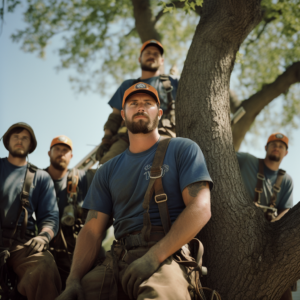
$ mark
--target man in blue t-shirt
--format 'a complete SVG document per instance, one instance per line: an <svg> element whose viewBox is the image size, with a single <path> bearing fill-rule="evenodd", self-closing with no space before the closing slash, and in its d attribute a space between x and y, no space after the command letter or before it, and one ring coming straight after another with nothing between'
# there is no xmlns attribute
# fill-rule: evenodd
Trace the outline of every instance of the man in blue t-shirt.
<svg viewBox="0 0 300 300"><path fill-rule="evenodd" d="M269 206L276 187L274 188L279 171L279 167L283 159L288 153L288 138L284 135L280 133L272 133L270 136L265 147L266 155L263 161L263 171L264 179L262 182L262 191L260 194L260 203L255 202L256 205ZM259 168L259 159L247 153L237 153L237 156L243 181L251 199L256 200L255 197L258 178ZM293 182L291 177L286 172L282 179L282 183L276 196L276 202L275 206L278 211L278 216L271 221L277 221L283 217L293 205ZM291 288L288 288L280 299L285 300L292 299Z"/></svg>
<svg viewBox="0 0 300 300"><path fill-rule="evenodd" d="M104 126L104 136L97 152L97 158L100 162L102 164L107 161L126 150L128 147L128 138L127 129L123 121L120 113L122 108L122 101L125 91L131 86L139 81L146 83L154 87L158 92L161 104L164 115L159 127L160 134L175 136L175 105L171 100L175 100L178 86L178 78L170 76L161 76L160 69L164 63L164 50L161 43L153 39L145 42L141 47L139 61L141 68L141 77L138 79L133 79L125 80L117 90L109 102L109 105L112 107L113 111L109 116L108 120Z"/></svg>
<svg viewBox="0 0 300 300"><path fill-rule="evenodd" d="M58 210L53 183L50 177L45 171L37 169L33 174L33 179L29 188L27 169L31 170L33 167L29 168L26 160L26 156L35 150L37 143L33 130L27 123L16 123L9 128L3 137L3 142L5 147L9 152L8 158L0 158L0 217L1 215L0 248L10 251L10 257L7 262L9 267L11 267L18 277L18 292L30 300L39 299L47 299L52 300L60 293L61 287L61 283L58 271L54 260L50 252L46 251L49 247L50 240L57 234L58 228ZM29 194L23 204L22 190L24 189L28 181ZM20 217L18 213L24 210ZM8 288L16 288L12 286ZM5 282L2 284L9 284Z"/></svg>
<svg viewBox="0 0 300 300"><path fill-rule="evenodd" d="M51 142L48 154L50 159L50 166L45 169L49 174L53 180L59 209L60 230L58 234L50 244L50 249L55 259L62 281L62 289L64 289L66 280L70 272L71 262L77 237L85 221L87 211L82 208L84 198L85 198L89 186L95 173L95 170L90 170L68 169L69 164L73 156L73 144L70 138L64 135L61 135L54 138ZM105 252L103 248L101 248L101 257L105 258Z"/></svg>
<svg viewBox="0 0 300 300"><path fill-rule="evenodd" d="M84 295L85 299L153 299L190 299L189 293L197 293L193 272L178 262L184 260L192 261L197 265L191 257L187 245L205 225L210 218L210 190L212 183L204 157L198 145L189 139L175 138L171 140L163 158L161 147L168 140L162 140L158 132L158 122L162 115L158 93L152 86L144 83L138 83L129 88L124 94L121 113L128 129L130 145L126 151L111 160L98 169L85 199L83 207L89 210L86 223L78 237L71 270L65 292L56 300L75 299L80 295ZM95 258L100 248L102 239L110 215L113 216L116 241L112 244L112 252L108 252L106 260L91 270ZM152 170L157 163L156 155L161 157L160 167L155 175ZM155 197L151 196L152 184L155 190ZM166 230L166 222L172 227Z"/></svg>

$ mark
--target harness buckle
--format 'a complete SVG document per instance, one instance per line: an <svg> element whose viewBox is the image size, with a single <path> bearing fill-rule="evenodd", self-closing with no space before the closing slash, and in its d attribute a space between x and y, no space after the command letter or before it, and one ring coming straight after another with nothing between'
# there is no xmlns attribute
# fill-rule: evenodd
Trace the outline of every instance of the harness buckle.
<svg viewBox="0 0 300 300"><path fill-rule="evenodd" d="M173 87L172 85L170 88L164 90L166 90L166 93L168 93L172 92L174 88Z"/></svg>
<svg viewBox="0 0 300 300"><path fill-rule="evenodd" d="M151 170L150 173L150 178L152 179L156 179L162 177L163 171L161 168L161 174L157 176L151 176Z"/></svg>
<svg viewBox="0 0 300 300"><path fill-rule="evenodd" d="M265 180L265 176L259 173L257 174L257 178L261 180Z"/></svg>
<svg viewBox="0 0 300 300"><path fill-rule="evenodd" d="M166 202L168 198L167 196L168 195L164 193L164 194L155 195L155 197L154 198L156 203L158 204L164 202ZM159 196L164 196L164 199L158 200L157 201L157 197L161 197Z"/></svg>
<svg viewBox="0 0 300 300"><path fill-rule="evenodd" d="M281 191L281 187L279 187L274 184L273 186L273 190L277 193L279 193Z"/></svg>
<svg viewBox="0 0 300 300"><path fill-rule="evenodd" d="M264 192L263 191L263 189L257 190L259 189L255 188L255 192L260 193Z"/></svg>

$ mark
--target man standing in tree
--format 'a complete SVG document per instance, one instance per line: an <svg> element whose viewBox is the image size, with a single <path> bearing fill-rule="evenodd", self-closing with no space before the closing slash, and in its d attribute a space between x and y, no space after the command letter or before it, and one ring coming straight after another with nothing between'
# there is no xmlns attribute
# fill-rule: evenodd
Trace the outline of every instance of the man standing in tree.
<svg viewBox="0 0 300 300"><path fill-rule="evenodd" d="M71 271L65 291L58 299L120 299L191 299L191 295L199 295L197 272L193 272L198 265L191 256L192 247L185 245L190 242L189 246L196 245L201 248L199 241L194 238L210 219L210 190L212 182L206 167L205 159L198 145L191 140L182 138L164 139L158 134L158 124L163 112L159 107L160 103L157 91L151 86L141 82L130 87L124 94L121 114L128 129L130 144L128 149L99 168L86 197L83 206L89 210L86 224L79 234L75 250ZM115 241L105 261L91 270L95 258L100 248L110 214L114 216Z"/></svg>
<svg viewBox="0 0 300 300"><path fill-rule="evenodd" d="M65 288L65 283L70 271L71 263L77 237L79 232L83 226L86 218L86 210L82 209L82 205L94 173L92 169L87 171L75 169L70 170L68 167L72 157L73 143L66 135L61 135L56 137L52 140L48 154L50 158L50 166L45 169L49 174L53 180L54 184L59 211L60 229L58 234L50 244L50 249L56 261L62 281L63 289ZM102 255L106 256L102 247Z"/></svg>
<svg viewBox="0 0 300 300"><path fill-rule="evenodd" d="M273 133L270 136L265 147L266 155L264 159L259 159L247 153L237 153L237 156L243 180L246 188L250 196L258 207L262 208L268 221L277 221L283 217L293 205L293 182L291 177L284 171L279 168L283 159L288 153L288 138L284 135L280 133ZM280 300L292 300L291 290L289 287Z"/></svg>
<svg viewBox="0 0 300 300"><path fill-rule="evenodd" d="M164 114L163 118L160 123L159 128L160 134L168 135L174 137L175 135L175 106L174 102L176 95L178 84L178 79L167 75L161 75L160 70L164 63L164 50L161 43L153 39L145 42L142 46L140 52L139 61L141 68L141 77L137 79L131 79L124 81L114 94L109 103L113 110L104 126L104 132L105 134L97 151L97 158L100 162L102 164L112 158L126 150L128 147L128 135L126 127L121 116L122 102L125 91L135 83L142 81L154 87L158 92L161 103L161 108Z"/></svg>
<svg viewBox="0 0 300 300"><path fill-rule="evenodd" d="M18 278L18 283L17 288L18 292L29 300L43 299L47 299L51 300L58 296L61 290L61 283L58 271L54 260L50 252L46 251L49 247L49 242L56 234L58 230L58 210L53 183L49 175L44 171L38 169L34 166L26 161L26 156L34 151L37 145L35 135L31 127L25 123L16 123L7 130L3 137L3 142L5 147L9 152L8 157L0 159L0 212L1 216L0 241L0 245L1 251L7 251L11 254L7 261L8 268L12 268ZM1 278L2 291L12 292L14 282L6 282ZM36 227L39 231L36 237ZM35 218L32 216L35 212Z"/></svg>

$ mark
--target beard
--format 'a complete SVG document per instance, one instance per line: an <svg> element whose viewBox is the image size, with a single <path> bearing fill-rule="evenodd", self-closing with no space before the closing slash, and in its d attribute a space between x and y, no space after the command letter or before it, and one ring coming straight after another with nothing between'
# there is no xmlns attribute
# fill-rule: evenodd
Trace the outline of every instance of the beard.
<svg viewBox="0 0 300 300"><path fill-rule="evenodd" d="M55 159L51 158L50 157L50 162L52 166L56 169L60 171L62 171L66 169L67 169L68 165L68 163L64 160L56 161L61 158L59 157Z"/></svg>
<svg viewBox="0 0 300 300"><path fill-rule="evenodd" d="M141 69L144 71L156 72L159 68L159 66L157 66L145 65L147 64L142 62L140 63L141 65Z"/></svg>
<svg viewBox="0 0 300 300"><path fill-rule="evenodd" d="M268 156L269 160L273 161L278 162L280 161L280 157L279 156L273 155L272 154Z"/></svg>
<svg viewBox="0 0 300 300"><path fill-rule="evenodd" d="M126 114L125 117L125 124L127 128L131 133L136 134L142 133L145 134L149 133L156 129L158 126L159 119L158 116L158 112L152 123L148 116L143 113L135 113L137 114L133 115L132 119L134 119L135 116L139 116L139 115L147 117L148 119L146 122L143 118L143 120L139 120L136 122L130 121L126 118Z"/></svg>
<svg viewBox="0 0 300 300"><path fill-rule="evenodd" d="M26 158L26 157L28 154L29 153L29 149L22 149L18 148L14 150L9 146L8 145L9 152L12 157L17 158Z"/></svg>

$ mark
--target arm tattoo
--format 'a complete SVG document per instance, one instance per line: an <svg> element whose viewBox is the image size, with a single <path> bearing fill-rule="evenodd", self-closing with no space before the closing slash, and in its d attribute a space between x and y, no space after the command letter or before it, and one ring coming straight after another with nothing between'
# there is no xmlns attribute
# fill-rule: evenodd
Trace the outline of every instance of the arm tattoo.
<svg viewBox="0 0 300 300"><path fill-rule="evenodd" d="M207 187L207 182L205 181L199 181L201 182L196 182L191 184L187 186L189 194L192 197L196 197L199 191Z"/></svg>
<svg viewBox="0 0 300 300"><path fill-rule="evenodd" d="M85 224L89 221L94 218L97 219L98 212L94 210L89 210L87 216Z"/></svg>

